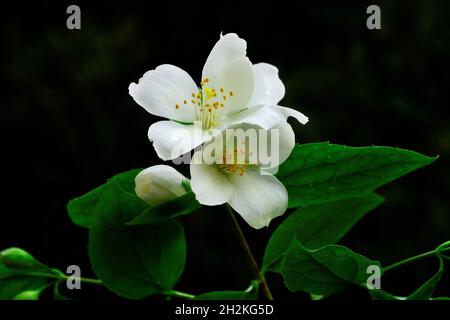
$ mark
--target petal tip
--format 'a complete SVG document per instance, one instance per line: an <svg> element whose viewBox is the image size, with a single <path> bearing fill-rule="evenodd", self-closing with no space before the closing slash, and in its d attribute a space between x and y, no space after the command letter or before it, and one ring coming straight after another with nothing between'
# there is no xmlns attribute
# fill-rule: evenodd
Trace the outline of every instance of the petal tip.
<svg viewBox="0 0 450 320"><path fill-rule="evenodd" d="M128 90L130 95L133 96L134 93L136 89L137 85L137 84L133 82L129 84Z"/></svg>

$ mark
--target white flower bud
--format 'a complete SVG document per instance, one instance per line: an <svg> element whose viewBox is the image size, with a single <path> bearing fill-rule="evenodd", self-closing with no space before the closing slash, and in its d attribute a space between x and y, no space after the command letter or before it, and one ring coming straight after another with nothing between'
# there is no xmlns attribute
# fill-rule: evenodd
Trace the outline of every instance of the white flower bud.
<svg viewBox="0 0 450 320"><path fill-rule="evenodd" d="M188 192L183 185L183 180L187 179L175 169L166 165L155 165L144 170L137 175L135 179L135 191L139 198L145 201L151 205L156 205L176 198Z"/></svg>

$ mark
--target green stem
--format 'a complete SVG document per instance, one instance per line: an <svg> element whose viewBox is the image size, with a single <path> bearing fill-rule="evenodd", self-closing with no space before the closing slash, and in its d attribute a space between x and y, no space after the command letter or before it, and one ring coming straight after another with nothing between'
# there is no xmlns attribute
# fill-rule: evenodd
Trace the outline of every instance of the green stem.
<svg viewBox="0 0 450 320"><path fill-rule="evenodd" d="M68 278L76 279L77 277L65 275L65 274L59 271L57 274L40 272L15 272L14 275L21 275L39 277L43 277L56 279L65 280L70 279ZM78 277L78 279L82 282L99 285L103 285L102 284L101 280L97 279ZM9 278L10 275L5 276ZM1 280L3 278L1 277L0 277Z"/></svg>
<svg viewBox="0 0 450 320"><path fill-rule="evenodd" d="M195 295L179 291L174 290L170 290L163 293L168 296L183 298L190 299L196 298L195 297Z"/></svg>
<svg viewBox="0 0 450 320"><path fill-rule="evenodd" d="M87 278L79 277L79 280L82 282L97 285L103 285L102 281L99 279ZM65 275L63 278L65 280L66 280L70 277Z"/></svg>
<svg viewBox="0 0 450 320"><path fill-rule="evenodd" d="M384 268L384 272L386 272L406 264L420 259L434 255L436 255L450 250L450 248L438 249L442 247L442 245L437 248L437 249L430 251L411 257L408 258L395 263Z"/></svg>
<svg viewBox="0 0 450 320"><path fill-rule="evenodd" d="M55 279L58 281L66 280L70 278L72 279L76 279L76 277L66 275L57 269L52 269L56 273L33 272L26 272L14 273L16 274L30 276L39 277L43 277ZM192 299L196 296L194 295L174 290L170 290L163 293L168 296ZM98 285L102 285L102 280L98 279L79 277L78 279L82 282ZM0 277L0 281L1 279L4 277ZM54 282L49 283L53 284Z"/></svg>
<svg viewBox="0 0 450 320"><path fill-rule="evenodd" d="M252 252L240 226L231 207L227 203L226 205L227 209L232 221L238 239L243 249L254 272L261 284L261 288L267 300L274 300L267 282L263 273L261 273L257 262Z"/></svg>
<svg viewBox="0 0 450 320"><path fill-rule="evenodd" d="M450 245L450 240L448 241L447 241L438 246L436 250L438 250L442 252L443 251L444 251L446 250L441 248L444 248Z"/></svg>

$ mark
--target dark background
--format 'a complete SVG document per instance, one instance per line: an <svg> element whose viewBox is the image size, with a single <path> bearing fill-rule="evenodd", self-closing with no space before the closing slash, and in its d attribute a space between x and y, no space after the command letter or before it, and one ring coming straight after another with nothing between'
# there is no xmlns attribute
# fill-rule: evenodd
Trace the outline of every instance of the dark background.
<svg viewBox="0 0 450 320"><path fill-rule="evenodd" d="M450 237L450 132L448 107L450 40L448 12L450 1L315 1L234 3L230 2L191 2L182 4L164 1L90 3L82 1L11 5L2 7L1 25L3 66L1 72L4 80L0 110L2 150L0 248L15 246L24 248L48 265L64 270L70 264L81 265L83 276L94 276L87 255L87 231L72 224L64 206L72 198L87 192L118 172L161 163L147 138L148 125L158 120L136 104L128 94L128 83L137 82L144 72L164 63L178 65L199 81L204 61L221 33L234 32L248 41L248 56L254 62L269 62L278 67L287 92L282 105L296 107L311 118L306 127L293 123L298 142L328 141L355 146L386 145L410 149L429 155L441 155L435 163L379 190L387 202L360 221L341 242L353 250L386 264L432 249ZM187 266L177 288L196 294L210 290L245 289L252 275L228 222L226 213L218 207L215 212L202 212L182 219L188 242ZM383 278L382 287L396 294L408 294L435 272L438 263L430 259L404 268ZM269 236L282 219L278 218L267 229L256 231L242 224L256 255L260 260ZM84 299L114 299L115 295L104 289L84 285L83 290L67 294ZM382 30L366 29L366 9L369 4L379 4L382 12ZM82 30L66 29L66 7L74 3L81 6ZM275 297L307 297L303 294L291 295L283 288L279 275L268 275ZM367 299L365 292L355 289L339 294L336 298ZM439 295L449 295L449 286L439 288ZM177 168L188 175L188 167Z"/></svg>

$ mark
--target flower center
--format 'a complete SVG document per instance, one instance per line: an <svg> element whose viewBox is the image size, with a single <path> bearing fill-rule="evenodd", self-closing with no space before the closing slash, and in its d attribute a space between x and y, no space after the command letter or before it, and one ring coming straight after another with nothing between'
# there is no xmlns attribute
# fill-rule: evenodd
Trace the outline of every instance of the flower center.
<svg viewBox="0 0 450 320"><path fill-rule="evenodd" d="M192 97L184 99L181 103L175 105L176 110L181 110L181 106L189 108L194 108L195 112L195 121L201 123L201 128L207 130L216 127L219 123L222 114L227 102L234 96L234 91L228 91L224 88L215 88L207 86L209 79L205 77L200 84L201 86L198 93L192 92Z"/></svg>
<svg viewBox="0 0 450 320"><path fill-rule="evenodd" d="M237 173L239 176L243 176L248 168L254 167L255 165L249 163L249 159L246 156L245 151L235 148L232 152L226 153L223 155L221 164L219 164L219 168L226 174L233 174Z"/></svg>

